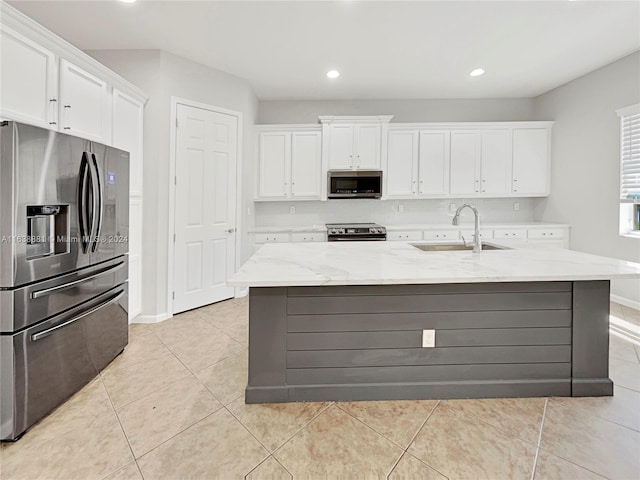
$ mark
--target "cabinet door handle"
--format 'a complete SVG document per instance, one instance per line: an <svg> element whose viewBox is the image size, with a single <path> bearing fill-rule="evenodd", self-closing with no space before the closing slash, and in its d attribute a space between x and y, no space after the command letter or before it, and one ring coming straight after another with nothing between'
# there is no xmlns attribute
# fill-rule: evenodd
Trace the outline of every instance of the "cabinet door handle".
<svg viewBox="0 0 640 480"><path fill-rule="evenodd" d="M51 118L55 118L55 104L57 103L57 99L55 98L54 98L49 99L49 100L51 107ZM55 125L58 123L54 121L50 121L49 124L50 125Z"/></svg>
<svg viewBox="0 0 640 480"><path fill-rule="evenodd" d="M62 127L67 130L71 129L71 128L68 124L67 114L65 112L65 119L64 117L65 122L64 123L68 125ZM71 105L65 105L62 107L66 110L71 108Z"/></svg>

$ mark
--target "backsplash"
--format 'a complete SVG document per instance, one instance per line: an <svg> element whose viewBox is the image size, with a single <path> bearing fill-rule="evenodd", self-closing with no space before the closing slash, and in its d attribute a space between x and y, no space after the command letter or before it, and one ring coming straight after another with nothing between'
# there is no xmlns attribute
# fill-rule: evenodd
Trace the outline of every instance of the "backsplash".
<svg viewBox="0 0 640 480"><path fill-rule="evenodd" d="M458 207L464 203L470 203L478 208L483 223L504 223L533 222L534 198L510 198L508 199L471 199L389 200L376 200L362 199L315 201L309 202L255 202L255 227L276 226L292 226L323 225L327 223L341 223L352 222L363 223L372 222L387 226L407 224L449 224L455 212L450 211L450 204L454 203ZM473 215L467 208L461 216L461 223L473 223ZM514 210L514 203L519 203L519 210ZM290 207L295 207L295 213L290 213ZM400 212L402 205L405 211Z"/></svg>

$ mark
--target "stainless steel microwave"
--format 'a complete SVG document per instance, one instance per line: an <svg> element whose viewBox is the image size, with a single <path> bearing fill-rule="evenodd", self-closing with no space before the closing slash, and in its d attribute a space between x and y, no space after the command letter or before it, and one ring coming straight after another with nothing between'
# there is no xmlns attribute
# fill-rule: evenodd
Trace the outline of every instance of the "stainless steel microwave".
<svg viewBox="0 0 640 480"><path fill-rule="evenodd" d="M328 170L328 198L333 199L356 198L380 198L382 193L382 171L378 170L359 170L355 171L347 170Z"/></svg>

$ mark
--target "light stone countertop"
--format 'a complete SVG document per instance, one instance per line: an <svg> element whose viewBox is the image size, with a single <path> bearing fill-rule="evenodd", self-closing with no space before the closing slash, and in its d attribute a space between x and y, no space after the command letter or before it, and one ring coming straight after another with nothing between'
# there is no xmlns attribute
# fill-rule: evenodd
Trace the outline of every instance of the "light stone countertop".
<svg viewBox="0 0 640 480"><path fill-rule="evenodd" d="M304 243L276 243L263 245L239 270L229 282L229 286L248 287L348 285L422 284L539 281L606 280L628 278L640 278L640 264L587 254L563 249L519 248L504 250L488 250L478 253L468 251L424 252L405 242L308 242ZM500 244L493 241L486 243Z"/></svg>

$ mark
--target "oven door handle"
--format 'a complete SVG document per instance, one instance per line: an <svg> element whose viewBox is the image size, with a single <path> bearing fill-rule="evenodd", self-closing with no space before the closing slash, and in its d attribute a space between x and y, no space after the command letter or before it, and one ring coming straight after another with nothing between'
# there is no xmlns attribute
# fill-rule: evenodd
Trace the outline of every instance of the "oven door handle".
<svg viewBox="0 0 640 480"><path fill-rule="evenodd" d="M31 340L35 342L44 338L52 334L58 330L67 326L87 316L92 314L101 309L119 300L124 295L125 291L123 290L120 292L89 310L77 315L62 323L40 332L31 335Z"/></svg>
<svg viewBox="0 0 640 480"><path fill-rule="evenodd" d="M89 281L106 274L111 273L116 271L124 265L123 261L103 269L97 272L67 283L53 287L31 292L30 298L35 299L72 288L78 285Z"/></svg>

